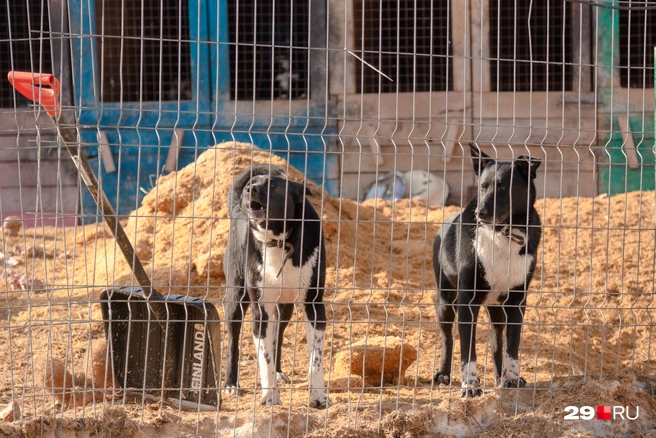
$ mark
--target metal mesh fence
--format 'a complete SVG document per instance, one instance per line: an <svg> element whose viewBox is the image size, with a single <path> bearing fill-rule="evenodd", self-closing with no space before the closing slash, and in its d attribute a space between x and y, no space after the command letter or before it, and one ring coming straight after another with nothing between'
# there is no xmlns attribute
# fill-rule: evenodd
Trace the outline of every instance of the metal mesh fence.
<svg viewBox="0 0 656 438"><path fill-rule="evenodd" d="M283 436L543 436L594 435L649 436L656 413L653 334L656 224L655 220L653 2L625 1L436 0L430 1L183 1L17 0L0 7L1 108L0 113L0 339L0 434L11 436L114 435ZM53 77L59 79L61 111L46 104Z"/></svg>

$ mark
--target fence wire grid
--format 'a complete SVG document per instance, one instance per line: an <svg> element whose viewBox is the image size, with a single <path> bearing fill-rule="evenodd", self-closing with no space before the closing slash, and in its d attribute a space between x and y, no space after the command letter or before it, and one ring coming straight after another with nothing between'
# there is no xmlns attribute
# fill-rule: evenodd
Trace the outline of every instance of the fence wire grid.
<svg viewBox="0 0 656 438"><path fill-rule="evenodd" d="M296 0L14 0L0 6L0 220L0 436L120 435L400 437L415 436L651 436L656 420L655 338L656 218L654 143L656 2L627 0L333 0L318 2ZM61 82L61 117L53 121L43 108L17 92L6 78L12 70L54 75ZM87 187L88 180L64 145L87 159L113 211L100 208ZM125 258L118 228L124 229L135 255ZM106 225L104 215L118 220L120 227Z"/></svg>

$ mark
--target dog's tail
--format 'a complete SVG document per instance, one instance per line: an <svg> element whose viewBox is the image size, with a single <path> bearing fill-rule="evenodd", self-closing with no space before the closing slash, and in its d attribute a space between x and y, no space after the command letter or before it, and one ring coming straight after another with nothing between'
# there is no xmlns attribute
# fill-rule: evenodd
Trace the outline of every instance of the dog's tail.
<svg viewBox="0 0 656 438"><path fill-rule="evenodd" d="M271 164L256 164L251 167L241 172L233 181L227 195L227 203L231 216L240 209L240 197L245 187L252 178L259 175L266 175L277 176L284 175L285 173L284 169L279 166Z"/></svg>

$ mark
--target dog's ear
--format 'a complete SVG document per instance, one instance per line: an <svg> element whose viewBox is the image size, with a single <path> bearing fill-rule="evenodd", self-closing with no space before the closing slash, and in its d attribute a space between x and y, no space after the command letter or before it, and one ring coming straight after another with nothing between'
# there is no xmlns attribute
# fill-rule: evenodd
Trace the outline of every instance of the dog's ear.
<svg viewBox="0 0 656 438"><path fill-rule="evenodd" d="M531 180L536 178L537 174L537 170L541 164L541 160L539 158L523 155L518 157L515 163L516 168L521 171L526 178Z"/></svg>
<svg viewBox="0 0 656 438"><path fill-rule="evenodd" d="M303 195L312 196L311 191L304 184L291 181L287 179L288 188L287 192L294 203L299 204L303 204L305 199Z"/></svg>
<svg viewBox="0 0 656 438"><path fill-rule="evenodd" d="M477 145L473 143L469 143L473 166L475 175L478 177L482 172L482 171L487 165L491 160L491 158L481 150Z"/></svg>

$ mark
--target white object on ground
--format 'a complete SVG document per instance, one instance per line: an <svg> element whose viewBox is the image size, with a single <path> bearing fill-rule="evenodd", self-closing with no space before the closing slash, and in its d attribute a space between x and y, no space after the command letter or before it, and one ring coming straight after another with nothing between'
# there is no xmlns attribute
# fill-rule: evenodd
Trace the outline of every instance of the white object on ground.
<svg viewBox="0 0 656 438"><path fill-rule="evenodd" d="M440 206L445 204L450 192L449 187L445 180L427 171L419 170L414 170L403 173L405 191L404 192L404 197L413 198L420 198L424 200L428 206Z"/></svg>

